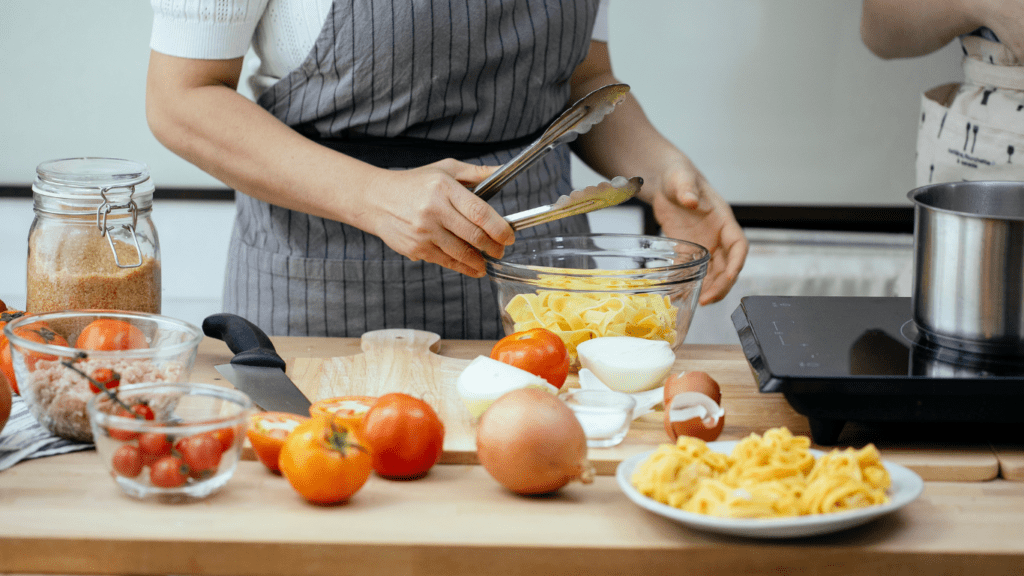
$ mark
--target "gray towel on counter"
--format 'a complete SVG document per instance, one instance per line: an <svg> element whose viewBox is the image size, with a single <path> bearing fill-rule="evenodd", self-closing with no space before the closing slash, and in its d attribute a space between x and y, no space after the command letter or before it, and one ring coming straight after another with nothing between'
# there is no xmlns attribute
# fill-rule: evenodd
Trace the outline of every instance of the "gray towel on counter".
<svg viewBox="0 0 1024 576"><path fill-rule="evenodd" d="M13 395L11 414L0 435L0 471L5 470L21 461L84 450L94 449L94 444L70 440L54 435L41 425L29 411L25 403L19 395Z"/></svg>

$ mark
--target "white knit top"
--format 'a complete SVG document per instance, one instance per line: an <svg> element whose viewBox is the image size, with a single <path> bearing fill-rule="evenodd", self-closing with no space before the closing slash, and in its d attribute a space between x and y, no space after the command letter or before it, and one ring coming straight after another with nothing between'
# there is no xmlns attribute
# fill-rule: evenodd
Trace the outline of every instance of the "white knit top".
<svg viewBox="0 0 1024 576"><path fill-rule="evenodd" d="M255 57L248 61L240 85L247 85L257 99L268 88L304 61L313 47L332 4L332 0L151 0L154 16L150 47L155 51L178 57L202 59L231 59L245 56L251 46ZM592 36L594 40L607 42L608 36L607 0L601 0Z"/></svg>

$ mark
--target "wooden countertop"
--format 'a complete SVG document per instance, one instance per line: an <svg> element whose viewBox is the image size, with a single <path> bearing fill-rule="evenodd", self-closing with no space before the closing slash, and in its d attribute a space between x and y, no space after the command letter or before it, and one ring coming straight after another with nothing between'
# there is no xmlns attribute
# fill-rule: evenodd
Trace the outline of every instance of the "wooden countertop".
<svg viewBox="0 0 1024 576"><path fill-rule="evenodd" d="M1024 561L1024 543L1015 530L1024 512L1024 484L1000 480L969 482L927 481L921 498L901 510L869 524L830 536L780 541L720 537L695 531L634 506L620 491L612 476L600 476L590 485L572 484L553 497L521 498L502 489L477 465L440 465L419 481L389 481L373 476L347 505L317 507L303 502L282 477L269 473L257 462L244 460L224 490L205 500L181 505L135 500L121 494L93 452L82 452L23 462L0 474L0 573L119 574L341 574L434 575L637 574L671 572L739 574L917 574L950 573L1019 574ZM726 346L688 346L679 357L689 370L715 366L730 386L733 422L726 431L735 436L769 413L744 407L756 397L785 415L769 396L757 394L738 348ZM327 357L358 353L358 340L274 338L283 357ZM231 354L221 342L204 341L192 380L213 381L220 378L211 366L227 361ZM470 360L489 343L445 342L440 353ZM799 434L799 418L787 416ZM886 458L900 454L882 449Z"/></svg>

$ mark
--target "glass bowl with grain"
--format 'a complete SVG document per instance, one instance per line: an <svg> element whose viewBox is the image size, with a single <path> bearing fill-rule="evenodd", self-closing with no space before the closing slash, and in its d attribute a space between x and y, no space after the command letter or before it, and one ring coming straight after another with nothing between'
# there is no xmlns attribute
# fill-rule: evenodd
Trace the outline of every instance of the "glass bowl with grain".
<svg viewBox="0 0 1024 576"><path fill-rule="evenodd" d="M189 382L203 332L198 327L180 320L156 314L108 310L66 310L40 314L26 314L7 323L2 329L10 347L0 358L9 353L9 361L3 364L5 375L37 421L53 434L71 440L92 443L93 435L85 405L102 387L116 390L119 386L143 382L156 383Z"/></svg>

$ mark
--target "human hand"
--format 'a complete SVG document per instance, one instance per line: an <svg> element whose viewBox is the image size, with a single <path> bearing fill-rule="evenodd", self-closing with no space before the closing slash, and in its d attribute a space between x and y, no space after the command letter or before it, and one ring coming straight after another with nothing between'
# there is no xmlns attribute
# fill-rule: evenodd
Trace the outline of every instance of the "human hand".
<svg viewBox="0 0 1024 576"><path fill-rule="evenodd" d="M365 193L366 208L361 218L361 228L381 238L390 248L414 261L422 260L440 265L472 277L482 277L486 274L483 253L499 259L503 254L504 247L513 243L514 233L510 225L491 207L469 189L489 175L496 167L477 166L449 159L425 166L401 171L382 171Z"/></svg>
<svg viewBox="0 0 1024 576"><path fill-rule="evenodd" d="M683 157L663 168L657 180L651 183L653 191L650 201L656 218L666 236L698 243L710 251L711 257L699 300L700 305L712 304L724 298L736 281L745 261L749 245L729 206L711 186L700 171L687 158Z"/></svg>

